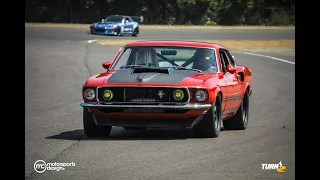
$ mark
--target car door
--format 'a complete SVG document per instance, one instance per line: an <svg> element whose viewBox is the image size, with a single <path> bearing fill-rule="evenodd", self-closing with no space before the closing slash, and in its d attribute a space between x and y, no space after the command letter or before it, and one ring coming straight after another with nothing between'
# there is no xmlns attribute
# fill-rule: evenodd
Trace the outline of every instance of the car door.
<svg viewBox="0 0 320 180"><path fill-rule="evenodd" d="M123 24L124 22L124 27L123 32L131 32L133 29L133 23L127 16L126 18L125 16L124 20Z"/></svg>
<svg viewBox="0 0 320 180"><path fill-rule="evenodd" d="M234 77L235 77L233 82L234 82L232 86L233 86L234 91L235 95L234 102L237 104L235 108L234 107L234 112L237 111L237 110L240 105L242 101L243 91L245 85L243 81L240 78L237 71L234 73ZM233 67L236 68L236 65L234 60L231 54L228 50L224 50L227 56L229 64Z"/></svg>
<svg viewBox="0 0 320 180"><path fill-rule="evenodd" d="M233 113L236 108L238 107L239 101L239 96L241 95L239 89L240 89L238 86L238 81L237 77L235 73L231 73L227 71L227 68L226 68L229 63L229 60L227 54L224 49L220 49L219 52L221 62L222 66L222 69L224 72L225 81L227 86L227 93L223 101L225 101L225 110L223 114L226 115Z"/></svg>

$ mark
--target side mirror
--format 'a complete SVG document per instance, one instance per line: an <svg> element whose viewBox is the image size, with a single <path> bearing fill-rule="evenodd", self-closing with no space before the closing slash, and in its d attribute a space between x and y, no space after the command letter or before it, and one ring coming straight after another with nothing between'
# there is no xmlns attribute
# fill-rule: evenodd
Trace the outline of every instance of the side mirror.
<svg viewBox="0 0 320 180"><path fill-rule="evenodd" d="M233 74L234 73L236 72L236 68L235 68L229 64L227 66L227 71Z"/></svg>
<svg viewBox="0 0 320 180"><path fill-rule="evenodd" d="M104 19L103 20L102 18L101 23L104 23Z"/></svg>
<svg viewBox="0 0 320 180"><path fill-rule="evenodd" d="M125 20L125 23L129 23L129 20Z"/></svg>
<svg viewBox="0 0 320 180"><path fill-rule="evenodd" d="M111 63L109 62L105 62L101 65L106 69L108 69L111 65Z"/></svg>

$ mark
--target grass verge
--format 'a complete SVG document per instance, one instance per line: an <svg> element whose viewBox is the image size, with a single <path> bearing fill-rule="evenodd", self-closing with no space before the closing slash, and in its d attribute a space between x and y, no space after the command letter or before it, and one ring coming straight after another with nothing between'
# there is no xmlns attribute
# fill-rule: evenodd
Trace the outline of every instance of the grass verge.
<svg viewBox="0 0 320 180"><path fill-rule="evenodd" d="M293 40L195 40L198 41L203 42L214 43L219 44L227 48L235 50L252 49L257 49L278 48L285 48L294 49L295 47L295 41ZM136 40L122 40L102 39L98 39L100 40L95 40L93 43L105 45L123 45L130 42L134 42Z"/></svg>
<svg viewBox="0 0 320 180"><path fill-rule="evenodd" d="M197 28L214 29L221 29L219 28L226 29L269 29L290 28L292 29L296 27L294 26L204 26L192 25L188 26L184 25L140 25L141 28L194 28L199 29ZM25 26L45 27L68 27L83 28L87 28L91 25L89 24L78 24L58 23L25 23Z"/></svg>

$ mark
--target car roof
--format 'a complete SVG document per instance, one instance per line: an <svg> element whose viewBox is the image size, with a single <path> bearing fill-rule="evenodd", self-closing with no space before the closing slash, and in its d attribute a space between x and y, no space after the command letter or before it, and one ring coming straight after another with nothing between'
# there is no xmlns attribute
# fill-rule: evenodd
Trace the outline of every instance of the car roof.
<svg viewBox="0 0 320 180"><path fill-rule="evenodd" d="M218 49L221 48L227 49L226 48L218 44L205 42L195 41L176 40L150 40L146 41L137 41L128 43L124 46L182 46L195 47L210 48L214 48Z"/></svg>

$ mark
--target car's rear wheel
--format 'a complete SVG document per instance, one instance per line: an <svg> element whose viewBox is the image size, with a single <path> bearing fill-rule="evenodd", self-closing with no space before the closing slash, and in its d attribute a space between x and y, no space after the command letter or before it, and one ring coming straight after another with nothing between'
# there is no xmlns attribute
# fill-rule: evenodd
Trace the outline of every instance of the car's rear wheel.
<svg viewBox="0 0 320 180"><path fill-rule="evenodd" d="M105 137L109 136L112 128L112 126L99 126L95 124L94 118L92 113L90 112L89 112L88 108L83 108L83 120L84 130L85 134L89 137Z"/></svg>
<svg viewBox="0 0 320 180"><path fill-rule="evenodd" d="M221 96L219 95L217 95L216 99L209 111L205 114L203 118L197 125L193 127L194 135L196 137L203 138L207 138L218 137L221 131Z"/></svg>
<svg viewBox="0 0 320 180"><path fill-rule="evenodd" d="M243 98L240 106L236 114L232 117L228 119L223 121L223 123L224 129L229 130L243 130L247 128L248 121L249 117L249 97L248 90L247 90Z"/></svg>

